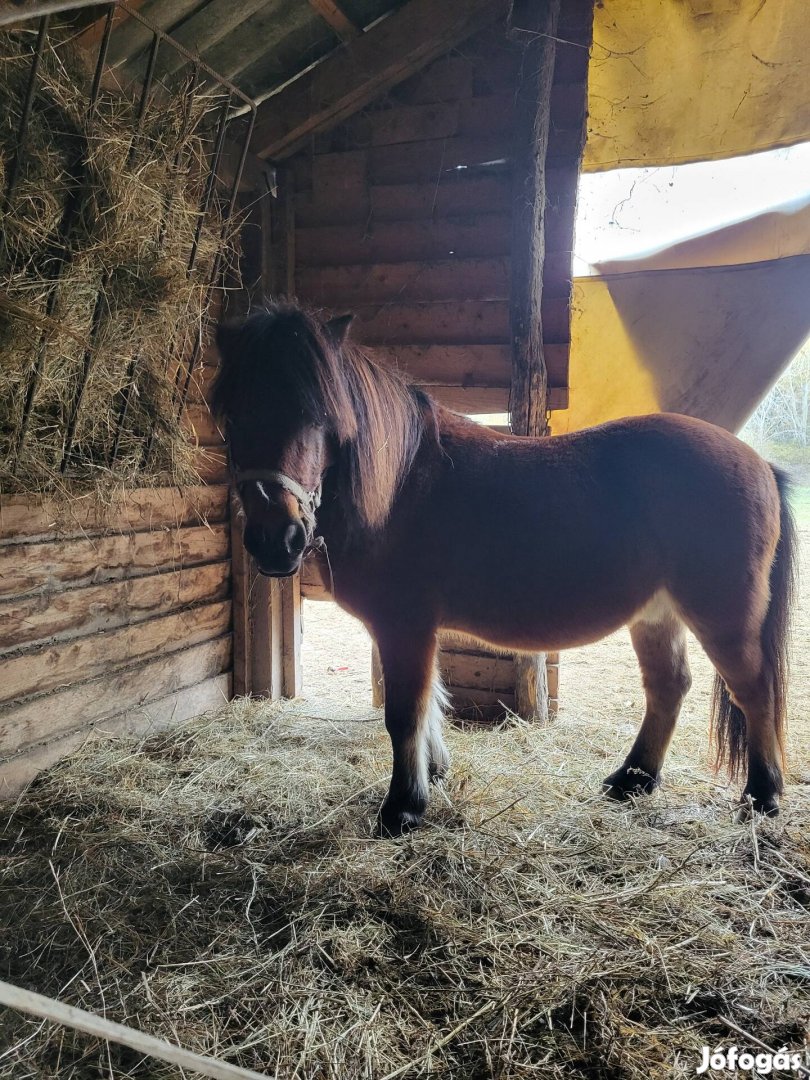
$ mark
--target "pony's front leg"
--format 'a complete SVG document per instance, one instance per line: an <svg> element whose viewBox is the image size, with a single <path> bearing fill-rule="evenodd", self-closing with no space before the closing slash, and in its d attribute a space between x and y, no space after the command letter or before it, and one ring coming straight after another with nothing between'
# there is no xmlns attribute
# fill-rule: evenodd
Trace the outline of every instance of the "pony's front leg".
<svg viewBox="0 0 810 1080"><path fill-rule="evenodd" d="M406 636L381 637L378 642L383 673L385 694L385 724L391 739L393 752L393 768L390 789L379 814L378 831L383 836L397 836L419 825L428 804L430 769L429 756L430 727L434 693L433 686L436 645L435 631Z"/></svg>

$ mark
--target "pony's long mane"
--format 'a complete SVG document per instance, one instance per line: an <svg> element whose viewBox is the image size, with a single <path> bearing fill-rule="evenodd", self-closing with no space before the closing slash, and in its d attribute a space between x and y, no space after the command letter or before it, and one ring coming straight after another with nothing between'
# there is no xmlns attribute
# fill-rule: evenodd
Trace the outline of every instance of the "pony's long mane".
<svg viewBox="0 0 810 1080"><path fill-rule="evenodd" d="M361 348L341 338L312 311L290 302L273 302L237 327L220 326L217 338L222 360L213 386L212 407L215 414L235 424L246 409L254 412L271 395L309 423L321 424L335 437L338 446L337 479L341 501L365 526L381 526L389 514L394 497L412 465L434 406L431 399L397 372L378 363Z"/></svg>

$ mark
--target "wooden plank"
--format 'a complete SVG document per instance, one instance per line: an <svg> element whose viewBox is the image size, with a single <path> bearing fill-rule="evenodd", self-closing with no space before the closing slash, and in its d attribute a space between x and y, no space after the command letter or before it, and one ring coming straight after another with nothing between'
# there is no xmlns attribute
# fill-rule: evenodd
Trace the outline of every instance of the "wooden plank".
<svg viewBox="0 0 810 1080"><path fill-rule="evenodd" d="M429 388L431 384L469 386L508 386L511 372L511 352L508 345L428 345L376 347L373 352L374 358L404 371L410 378Z"/></svg>
<svg viewBox="0 0 810 1080"><path fill-rule="evenodd" d="M215 525L153 531L56 542L8 544L0 547L0 597L22 596L37 589L88 585L151 574L159 570L178 569L228 559L229 541L226 525Z"/></svg>
<svg viewBox="0 0 810 1080"><path fill-rule="evenodd" d="M506 345L412 345L406 346L375 347L373 353L376 359L404 371L408 376L429 390L432 384L450 386L477 387L501 387L510 385L511 371L511 350ZM550 389L567 387L568 344L546 346Z"/></svg>
<svg viewBox="0 0 810 1080"><path fill-rule="evenodd" d="M508 0L446 0L439 6L432 0L412 0L353 42L346 43L318 65L265 102L260 108L252 148L262 158L283 158L295 153L314 135L335 126L484 26L505 14Z"/></svg>
<svg viewBox="0 0 810 1080"><path fill-rule="evenodd" d="M301 638L301 594L300 575L296 574L291 577L280 580L278 589L281 611L282 633L282 683L281 690L282 696L289 698L300 696L302 689Z"/></svg>
<svg viewBox="0 0 810 1080"><path fill-rule="evenodd" d="M433 398L448 408L454 411L473 416L487 414L505 413L509 411L510 396L508 387L496 388L466 387L453 385L447 386L433 384L423 387ZM561 410L568 407L568 387L549 388L548 399L550 411Z"/></svg>
<svg viewBox="0 0 810 1080"><path fill-rule="evenodd" d="M226 561L177 571L132 577L103 584L57 591L47 590L22 598L16 598L0 603L0 650L16 649L24 645L49 639L66 640L135 623L194 604L225 599L230 591L230 566Z"/></svg>
<svg viewBox="0 0 810 1080"><path fill-rule="evenodd" d="M439 403L452 410L467 415L476 415L506 413L509 408L509 387L490 388L431 385L424 388Z"/></svg>
<svg viewBox="0 0 810 1080"><path fill-rule="evenodd" d="M322 199L314 193L308 193L299 199L296 210L296 222L299 227L336 224L345 224L351 221L399 221L453 217L491 213L507 213L511 206L511 181L506 174L484 175L469 174L463 171L443 174L440 183L373 185L363 190L363 198L356 213L346 204L337 204L331 199Z"/></svg>
<svg viewBox="0 0 810 1080"><path fill-rule="evenodd" d="M0 496L0 542L29 541L36 539L62 539L110 531L151 530L225 521L227 514L227 487L199 485L186 488L147 488L131 489L105 506L93 495L76 497L68 502L37 495L20 495Z"/></svg>
<svg viewBox="0 0 810 1080"><path fill-rule="evenodd" d="M300 575L300 584L301 594L305 599L324 600L333 600L329 585L330 580L328 566L325 558L318 552L311 552L304 560Z"/></svg>
<svg viewBox="0 0 810 1080"><path fill-rule="evenodd" d="M396 145L373 147L369 149L369 178L372 183L383 184L411 183L429 181L437 183L444 174L496 166L503 172L510 157L510 143L508 129L493 134L478 136L459 136L447 139L418 141ZM326 156L338 158L343 155L335 154Z"/></svg>
<svg viewBox="0 0 810 1080"><path fill-rule="evenodd" d="M429 303L392 303L371 307L359 305L354 308L355 319L353 333L355 340L368 344L421 343L451 344L470 343L504 343L509 341L509 305L507 301L448 301Z"/></svg>
<svg viewBox="0 0 810 1080"><path fill-rule="evenodd" d="M10 799L16 796L42 771L77 750L90 739L150 734L215 709L221 708L231 695L231 675L223 674L192 686L141 708L132 710L48 742L27 752L8 759L0 765L0 797Z"/></svg>
<svg viewBox="0 0 810 1080"><path fill-rule="evenodd" d="M360 35L361 29L352 22L338 4L332 0L309 0L310 5L324 20L343 42L349 42Z"/></svg>
<svg viewBox="0 0 810 1080"><path fill-rule="evenodd" d="M460 688L514 694L515 675L514 664L512 657L500 655L487 655L482 652L471 654L461 652L442 650L439 659L441 673L446 686L453 692Z"/></svg>
<svg viewBox="0 0 810 1080"><path fill-rule="evenodd" d="M60 644L29 649L16 656L4 659L0 668L0 700L8 701L65 686L106 673L116 666L125 665L150 656L183 648L223 635L230 629L231 605L226 601L190 608L178 613Z"/></svg>
<svg viewBox="0 0 810 1080"><path fill-rule="evenodd" d="M227 452L225 447L207 446L198 448L193 460L193 466L201 483L205 484L226 485L229 481L229 466Z"/></svg>
<svg viewBox="0 0 810 1080"><path fill-rule="evenodd" d="M454 713L468 719L494 719L502 715L506 709L515 711L515 694L505 691L493 691L469 688L458 688L455 692L451 689L451 707Z"/></svg>
<svg viewBox="0 0 810 1080"><path fill-rule="evenodd" d="M341 154L340 169L335 170L330 156L316 156L312 159L311 180L311 200L316 204L332 206L344 216L335 218L336 223L344 223L348 220L365 221L369 211L368 155L364 152ZM289 195L293 195L293 172L285 170ZM296 201L293 197L293 209L296 210Z"/></svg>
<svg viewBox="0 0 810 1080"><path fill-rule="evenodd" d="M206 447L222 445L225 440L221 429L206 404L189 403L184 410L183 419L183 425L197 445Z"/></svg>
<svg viewBox="0 0 810 1080"><path fill-rule="evenodd" d="M134 709L227 671L231 662L231 635L226 635L190 648L176 651L161 657L104 674L99 678L54 693L37 695L21 704L0 708L0 757L13 754L28 746L52 739L66 732L92 724L125 710Z"/></svg>
<svg viewBox="0 0 810 1080"><path fill-rule="evenodd" d="M456 259L428 262L381 263L356 266L302 267L297 274L296 293L320 306L349 306L396 300L420 301L455 300L507 300L509 296L509 258Z"/></svg>
<svg viewBox="0 0 810 1080"><path fill-rule="evenodd" d="M376 222L365 232L357 226L329 226L296 230L298 267L404 262L419 260L446 260L453 257L460 259L508 255L510 248L510 221L508 215L486 214L477 218L447 219L435 222Z"/></svg>
<svg viewBox="0 0 810 1080"><path fill-rule="evenodd" d="M446 101L455 101L471 97L473 92L473 64L466 56L449 55L440 58L429 65L422 71L399 85L394 92L397 100L408 104L423 104Z"/></svg>
<svg viewBox="0 0 810 1080"><path fill-rule="evenodd" d="M334 171L336 175L343 171L351 155L366 154L368 183L372 184L391 185L430 183L436 186L448 179L453 180L463 175L473 176L500 175L508 171L511 145L507 130L498 133L484 136L460 136L438 140L428 140L384 146L370 147L364 151L348 150L321 154L316 157L322 168ZM300 155L289 163L297 178L298 190L306 190L310 183L311 164L309 159Z"/></svg>
<svg viewBox="0 0 810 1080"><path fill-rule="evenodd" d="M340 129L340 139L344 147L374 147L466 136L478 137L498 135L510 126L513 106L513 94L480 96L467 100L418 105L400 105L368 112L354 118Z"/></svg>
<svg viewBox="0 0 810 1080"><path fill-rule="evenodd" d="M243 544L244 523L240 513L240 504L236 492L232 490L230 501L230 526L233 648L233 691L235 696L245 696L251 694L253 686L252 659L252 623L250 617L251 560Z"/></svg>

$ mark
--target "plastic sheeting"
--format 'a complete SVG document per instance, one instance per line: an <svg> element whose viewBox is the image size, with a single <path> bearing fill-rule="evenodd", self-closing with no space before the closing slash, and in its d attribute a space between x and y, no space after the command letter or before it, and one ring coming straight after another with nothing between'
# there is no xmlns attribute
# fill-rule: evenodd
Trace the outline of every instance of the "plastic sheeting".
<svg viewBox="0 0 810 1080"><path fill-rule="evenodd" d="M621 416L661 411L685 412L737 431L793 357L810 332L810 198L688 240L637 259L618 260L598 265L599 276L575 279L572 309L569 409L551 415L554 433L573 430Z"/></svg>
<svg viewBox="0 0 810 1080"><path fill-rule="evenodd" d="M589 75L589 119L584 168L593 171L623 167L674 164L734 156L810 140L810 5L807 0L607 0L595 5L594 40Z"/></svg>

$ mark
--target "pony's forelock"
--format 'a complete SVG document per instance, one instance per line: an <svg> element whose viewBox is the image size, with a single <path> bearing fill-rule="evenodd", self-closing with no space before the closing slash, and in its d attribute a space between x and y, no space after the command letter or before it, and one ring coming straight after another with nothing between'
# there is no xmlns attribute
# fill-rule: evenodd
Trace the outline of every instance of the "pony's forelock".
<svg viewBox="0 0 810 1080"><path fill-rule="evenodd" d="M243 408L254 411L263 394L274 392L288 396L291 406L308 422L323 425L339 444L338 483L341 504L366 526L379 527L387 518L394 498L416 455L424 430L425 397L398 374L376 363L361 349L335 336L316 314L289 302L276 302L234 327L221 326L217 338L222 361L213 385L212 408L216 415L236 423Z"/></svg>

